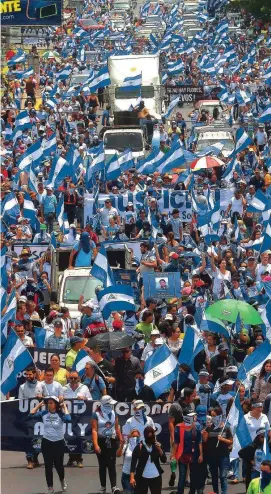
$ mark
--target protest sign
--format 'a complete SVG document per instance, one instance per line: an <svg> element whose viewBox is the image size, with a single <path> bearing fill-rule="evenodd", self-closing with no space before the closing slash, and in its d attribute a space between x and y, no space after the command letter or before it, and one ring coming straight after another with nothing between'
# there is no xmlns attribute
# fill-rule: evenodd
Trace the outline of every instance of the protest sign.
<svg viewBox="0 0 271 494"><path fill-rule="evenodd" d="M5 0L0 3L1 23L2 26L28 26L33 25L38 26L42 25L46 26L53 25L61 25L61 0L44 0L40 1L36 0Z"/></svg>
<svg viewBox="0 0 271 494"><path fill-rule="evenodd" d="M2 402L2 434L1 449L12 451L28 451L34 448L38 453L40 450L41 440L43 432L43 422L39 419L29 417L29 413L38 403L39 399L33 399L29 400L18 400ZM93 448L91 430L91 417L99 405L99 402L75 400L65 400L73 422L65 424L65 439L67 452L81 453L85 454L94 453ZM152 417L155 424L157 437L162 446L165 451L169 451L168 413L171 403L153 404L146 404L146 414ZM115 411L122 428L126 421L132 414L132 403L120 402L115 407Z"/></svg>
<svg viewBox="0 0 271 494"><path fill-rule="evenodd" d="M167 272L163 273L143 273L144 297L152 297L160 299L163 298L175 297L180 297L180 273L178 272L174 273Z"/></svg>
<svg viewBox="0 0 271 494"><path fill-rule="evenodd" d="M174 99L178 94L180 97L180 101L185 102L190 102L197 101L203 99L204 99L204 94L203 87L198 86L196 87L191 86L187 85L181 85L183 86L175 87L166 87L166 93L170 95L170 99Z"/></svg>

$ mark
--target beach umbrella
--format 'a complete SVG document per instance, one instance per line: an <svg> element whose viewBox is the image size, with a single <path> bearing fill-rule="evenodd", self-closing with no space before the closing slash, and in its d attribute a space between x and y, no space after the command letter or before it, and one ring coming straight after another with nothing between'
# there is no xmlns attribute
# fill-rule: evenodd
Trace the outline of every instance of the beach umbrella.
<svg viewBox="0 0 271 494"><path fill-rule="evenodd" d="M198 158L191 162L190 167L191 171L196 171L204 169L208 169L221 166L225 163L218 158L213 156L203 156L205 157Z"/></svg>

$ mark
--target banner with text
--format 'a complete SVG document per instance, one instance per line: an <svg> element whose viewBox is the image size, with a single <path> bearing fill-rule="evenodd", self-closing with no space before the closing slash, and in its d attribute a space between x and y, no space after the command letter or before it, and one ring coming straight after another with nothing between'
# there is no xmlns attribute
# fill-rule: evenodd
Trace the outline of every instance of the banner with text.
<svg viewBox="0 0 271 494"><path fill-rule="evenodd" d="M1 22L1 26L28 26L32 25L39 26L56 26L61 25L61 0L2 0L0 4Z"/></svg>
<svg viewBox="0 0 271 494"><path fill-rule="evenodd" d="M39 399L33 399L29 400L18 400L1 402L1 426L2 430L1 445L1 450L16 451L40 451L41 442L43 431L43 422L38 418L32 418L29 413L38 403ZM93 453L93 447L91 429L91 417L99 405L99 402L85 402L81 400L65 400L72 419L71 423L65 424L65 439L67 452L81 453L86 454ZM155 424L157 437L162 446L165 451L169 451L168 413L171 403L150 403L146 405L146 414L152 417ZM132 403L118 402L115 407L115 411L121 427L125 424L128 418L133 414Z"/></svg>
<svg viewBox="0 0 271 494"><path fill-rule="evenodd" d="M191 222L192 218L192 205L188 193L185 191L177 191L166 189L162 189L157 197L157 201L160 212L169 213L175 208L178 208L180 215L180 219L184 222ZM146 202L146 193L143 191L133 193L127 192L121 195L107 194L99 194L97 203L96 204L96 208L102 208L106 199L110 198L112 202L112 206L118 210L120 216L124 216L124 215L128 202L133 202L135 210L139 210L145 208ZM84 196L84 218L85 224L90 222L90 220L93 216L93 209L94 199L93 194L87 192Z"/></svg>
<svg viewBox="0 0 271 494"><path fill-rule="evenodd" d="M180 97L180 101L183 102L189 102L198 101L202 99L204 99L204 92L203 87L198 86L198 87L187 86L183 85L185 86L173 87L166 87L166 93L170 96L170 100L174 99L178 94Z"/></svg>

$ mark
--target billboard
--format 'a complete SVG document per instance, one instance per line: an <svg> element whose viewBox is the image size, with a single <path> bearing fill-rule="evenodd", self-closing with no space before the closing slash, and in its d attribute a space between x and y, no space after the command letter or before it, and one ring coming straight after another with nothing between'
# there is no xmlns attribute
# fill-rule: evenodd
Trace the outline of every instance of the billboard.
<svg viewBox="0 0 271 494"><path fill-rule="evenodd" d="M56 25L54 26L61 25L61 0L2 0L0 4L1 24L3 26L28 26L33 25L37 26Z"/></svg>

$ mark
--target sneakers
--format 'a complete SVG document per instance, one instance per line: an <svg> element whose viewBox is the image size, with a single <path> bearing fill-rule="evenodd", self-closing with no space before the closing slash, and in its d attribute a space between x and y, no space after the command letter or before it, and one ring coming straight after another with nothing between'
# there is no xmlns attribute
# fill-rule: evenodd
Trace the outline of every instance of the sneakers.
<svg viewBox="0 0 271 494"><path fill-rule="evenodd" d="M73 460L71 460L70 457L67 463L67 467L72 467L74 464Z"/></svg>
<svg viewBox="0 0 271 494"><path fill-rule="evenodd" d="M77 467L80 468L84 468L84 466L82 462L77 462Z"/></svg>
<svg viewBox="0 0 271 494"><path fill-rule="evenodd" d="M113 487L112 490L112 494L120 494L120 489L116 487Z"/></svg>
<svg viewBox="0 0 271 494"><path fill-rule="evenodd" d="M230 480L230 484L238 484L239 482L240 481L236 478L234 478Z"/></svg>
<svg viewBox="0 0 271 494"><path fill-rule="evenodd" d="M33 469L34 467L33 462L30 460L28 460L28 463L26 468L29 469Z"/></svg>
<svg viewBox="0 0 271 494"><path fill-rule="evenodd" d="M98 490L98 494L105 494L106 492L106 487L102 487Z"/></svg>
<svg viewBox="0 0 271 494"><path fill-rule="evenodd" d="M49 487L47 491L46 490L45 494L53 494L55 492L53 487Z"/></svg>
<svg viewBox="0 0 271 494"><path fill-rule="evenodd" d="M171 487L174 487L176 478L176 473L174 472L172 472L169 480L169 484L167 484Z"/></svg>
<svg viewBox="0 0 271 494"><path fill-rule="evenodd" d="M68 485L67 487L67 483L65 479L64 478L62 482L61 480L61 484L62 490L63 492L67 491Z"/></svg>

